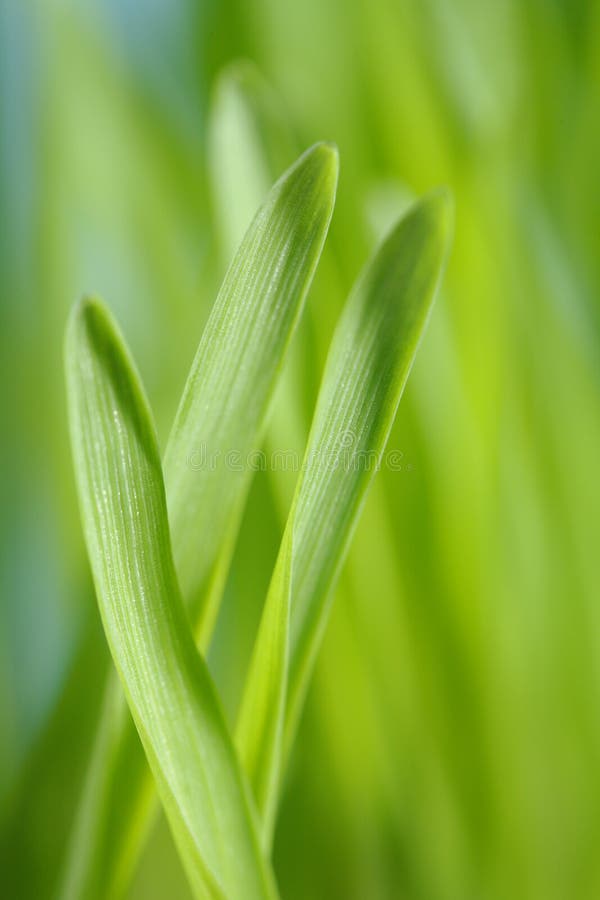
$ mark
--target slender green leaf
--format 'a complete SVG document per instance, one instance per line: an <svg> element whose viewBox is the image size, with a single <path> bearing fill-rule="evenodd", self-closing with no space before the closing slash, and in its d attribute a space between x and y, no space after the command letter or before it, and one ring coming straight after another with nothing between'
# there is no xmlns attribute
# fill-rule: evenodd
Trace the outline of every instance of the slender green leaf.
<svg viewBox="0 0 600 900"><path fill-rule="evenodd" d="M206 593L206 583L250 481L251 471L245 461L262 436L266 410L282 366L282 360L320 256L332 213L337 179L337 150L324 142L307 151L275 185L251 225L226 276L197 351L166 450L164 468L176 565L185 596L191 598L201 640L210 634L216 611L215 594Z"/></svg>
<svg viewBox="0 0 600 900"><path fill-rule="evenodd" d="M208 123L207 136L210 183L216 216L217 238L224 258L228 260L275 175L298 154L287 118L287 111L281 99L252 63L242 59L229 65L219 74ZM319 263L320 293L313 293L313 300L304 313L300 328L281 378L265 436L264 446L267 454L286 448L300 457L306 442L309 420L306 412L311 406L305 395L309 373L319 369L312 332L315 327L315 313L322 317L325 310L335 305L330 283L323 291L323 278L329 267L327 261L330 254L326 245ZM287 517L297 474L282 467L270 471L268 477L283 523ZM242 156L236 151L241 145L246 150ZM329 336L326 326L322 331Z"/></svg>
<svg viewBox="0 0 600 900"><path fill-rule="evenodd" d="M251 474L249 467L240 464L259 443L272 393L324 243L334 203L337 178L337 152L329 145L319 144L306 152L277 182L254 219L226 277L200 343L168 445L165 461L165 478L175 562L186 601L193 597L192 618L203 645L208 643ZM107 687L106 709L103 714L60 890L63 899L120 897L127 884L146 834L148 821L154 808L152 783L135 730L123 703L121 713L115 710L115 685Z"/></svg>
<svg viewBox="0 0 600 900"><path fill-rule="evenodd" d="M355 286L337 326L327 362L302 469L288 521L276 573L267 598L239 718L236 743L247 770L263 820L263 837L269 843L274 813L281 749L277 745L283 733L283 757L289 751L306 688L326 622L332 589L369 486L379 466L400 398L428 317L447 253L450 203L445 192L435 192L414 206L392 231ZM289 541L293 540L289 586L279 571L288 567ZM264 708L273 710L272 717L264 717ZM273 722L274 715L282 715L283 722ZM289 605L289 633L281 624L288 621Z"/></svg>
<svg viewBox="0 0 600 900"><path fill-rule="evenodd" d="M112 319L98 302L86 300L76 308L67 331L66 364L73 454L86 541L107 640L194 892L199 897L262 898L276 895L271 876L259 850L247 792L207 668L194 645L175 574L171 549L161 465L150 411L135 369Z"/></svg>

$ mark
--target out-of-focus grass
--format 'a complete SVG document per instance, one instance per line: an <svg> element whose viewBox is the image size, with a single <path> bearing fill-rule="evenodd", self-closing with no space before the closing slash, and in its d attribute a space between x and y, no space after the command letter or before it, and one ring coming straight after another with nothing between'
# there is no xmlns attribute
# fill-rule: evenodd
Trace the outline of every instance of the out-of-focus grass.
<svg viewBox="0 0 600 900"><path fill-rule="evenodd" d="M2 377L0 710L3 883L9 897L50 897L57 878L97 712L105 658L79 535L67 448L60 352L65 313L79 293L96 290L110 301L133 344L164 438L228 251L206 159L209 92L222 65L241 55L254 60L281 99L281 114L301 146L326 137L340 146L341 179L329 250L316 281L297 354L306 422L337 311L375 236L406 196L447 182L456 198L455 244L443 293L389 443L403 453L401 472L381 472L347 563L292 763L275 844L275 865L285 898L591 898L600 893L600 712L600 621L596 570L600 485L595 470L600 453L600 182L594 169L600 154L600 9L592 0L487 4L438 0L223 3L6 2L0 7L0 373ZM243 671L228 666L229 647L247 657L280 534L282 495L267 473L257 473L211 660L226 697L235 698ZM161 898L179 872L166 835L158 832L141 865L135 896Z"/></svg>

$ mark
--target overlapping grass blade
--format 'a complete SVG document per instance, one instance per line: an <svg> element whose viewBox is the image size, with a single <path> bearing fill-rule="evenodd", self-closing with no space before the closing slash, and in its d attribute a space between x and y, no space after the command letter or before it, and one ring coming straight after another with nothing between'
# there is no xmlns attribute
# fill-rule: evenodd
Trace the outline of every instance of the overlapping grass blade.
<svg viewBox="0 0 600 900"><path fill-rule="evenodd" d="M273 882L258 846L246 788L206 666L195 648L176 578L171 549L161 465L151 415L134 367L112 320L98 301L85 301L75 310L67 333L66 360L72 445L85 535L106 636L194 892L198 897L263 898L276 896Z"/></svg>
<svg viewBox="0 0 600 900"><path fill-rule="evenodd" d="M396 410L426 322L448 249L449 201L445 192L435 192L413 207L393 230L359 280L350 297L334 335L300 476L282 545L281 555L267 600L253 656L235 741L250 778L263 820L263 837L268 844L273 822L279 766L289 750L314 660L325 626L332 589L367 491L379 465ZM289 582L280 575L292 541ZM281 625L290 604L289 633ZM274 651L278 641L288 645Z"/></svg>
<svg viewBox="0 0 600 900"><path fill-rule="evenodd" d="M254 219L223 284L194 361L168 445L165 461L165 478L173 547L179 579L202 644L207 645L251 473L243 462L259 442L272 393L325 240L334 203L337 178L337 152L331 146L320 143L305 153L277 182ZM152 785L131 719L125 714L118 729L114 723L114 687L108 687L106 705L96 742L97 747L78 814L61 890L62 898L119 896L127 883L144 838L151 804ZM131 799L128 808L121 808L121 798L126 794ZM111 810L119 808L122 812L115 822Z"/></svg>

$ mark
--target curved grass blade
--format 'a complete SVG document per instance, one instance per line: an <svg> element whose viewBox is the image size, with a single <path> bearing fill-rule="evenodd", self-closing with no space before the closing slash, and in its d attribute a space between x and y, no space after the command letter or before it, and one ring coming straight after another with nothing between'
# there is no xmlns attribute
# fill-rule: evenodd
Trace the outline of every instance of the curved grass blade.
<svg viewBox="0 0 600 900"><path fill-rule="evenodd" d="M289 341L297 323L327 233L335 197L338 162L335 148L319 143L305 153L275 184L249 229L221 289L190 372L183 399L170 438L164 464L173 549L185 599L195 598L191 615L203 646L208 644L250 476L247 466L236 472L226 465L226 455L233 450L241 460L258 445L272 394ZM121 897L145 839L148 821L154 808L152 783L134 727L122 701L124 716L114 710L115 685L108 687L106 705L75 826L59 896L65 899ZM206 460L205 468L196 467L196 452ZM217 468L210 469L209 454L217 458ZM129 807L123 808L122 797L129 797ZM117 727L111 717L117 715L121 724ZM121 811L116 822L112 811Z"/></svg>
<svg viewBox="0 0 600 900"><path fill-rule="evenodd" d="M448 249L450 205L446 192L435 192L413 207L390 234L356 284L338 324L328 358L303 465L286 528L275 577L269 591L253 655L236 734L238 750L249 776L263 821L263 841L268 844L271 836L280 758L288 754L310 675L327 618L334 583L371 481L377 471L396 412L440 279ZM289 587L279 575L293 538ZM283 721L266 720L261 711L267 708ZM280 627L290 605L289 632ZM273 704L270 698L286 692L285 701ZM273 650L278 641L287 646Z"/></svg>
<svg viewBox="0 0 600 900"><path fill-rule="evenodd" d="M246 60L237 60L226 66L219 74L213 96L207 129L208 171L215 216L217 242L224 260L228 260L276 174L298 155L283 102L253 63ZM313 292L313 299L306 309L291 351L282 374L264 438L264 447L267 454L272 454L285 447L301 458L307 435L303 413L305 405L303 394L307 374L302 368L307 354L307 336L311 331L317 297ZM283 522L289 511L296 475L282 466L279 471L270 470L268 479ZM328 252L326 246L319 262L319 272L321 279ZM241 146L246 149L242 157L236 150ZM316 359L311 352L310 361L313 366ZM322 312L323 305L317 304Z"/></svg>
<svg viewBox="0 0 600 900"><path fill-rule="evenodd" d="M244 462L260 440L267 410L282 366L282 362L320 256L332 214L337 180L337 150L324 142L307 151L275 185L251 225L226 276L203 335L187 381L165 454L164 468L175 560L184 595L190 599L200 638L205 643L211 631L216 611L215 596L206 590L216 560L250 482L251 472ZM190 467L190 453L202 454L194 471Z"/></svg>
<svg viewBox="0 0 600 900"><path fill-rule="evenodd" d="M172 557L161 465L150 411L135 369L112 319L97 301L85 301L76 308L67 330L66 365L72 445L84 531L106 637L195 896L213 898L263 898L276 896L272 878L258 847L252 813L241 771L205 664L195 647L179 590Z"/></svg>

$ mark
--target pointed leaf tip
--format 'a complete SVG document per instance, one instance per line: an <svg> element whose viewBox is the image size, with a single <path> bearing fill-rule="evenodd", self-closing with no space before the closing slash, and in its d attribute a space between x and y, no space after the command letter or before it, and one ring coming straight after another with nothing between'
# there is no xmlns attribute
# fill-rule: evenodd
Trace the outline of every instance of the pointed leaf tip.
<svg viewBox="0 0 600 900"><path fill-rule="evenodd" d="M334 143L324 141L316 143L307 149L299 158L290 171L295 169L298 176L301 172L305 174L307 181L306 188L315 191L315 195L321 197L324 205L332 212L335 199L339 170L339 155L337 147Z"/></svg>
<svg viewBox="0 0 600 900"><path fill-rule="evenodd" d="M419 216L428 223L429 228L437 232L446 246L452 234L454 222L454 202L452 193L445 185L432 190L413 206L412 210L407 211L409 216L413 213Z"/></svg>

